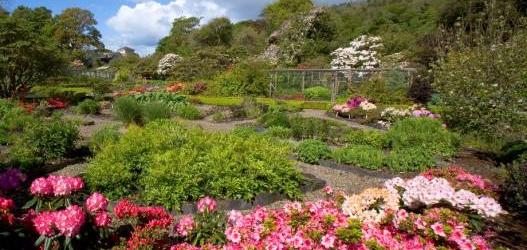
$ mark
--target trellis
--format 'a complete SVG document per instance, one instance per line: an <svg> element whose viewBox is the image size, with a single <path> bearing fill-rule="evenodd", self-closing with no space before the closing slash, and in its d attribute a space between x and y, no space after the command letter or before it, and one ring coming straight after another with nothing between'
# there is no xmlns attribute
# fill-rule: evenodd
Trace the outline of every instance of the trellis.
<svg viewBox="0 0 527 250"><path fill-rule="evenodd" d="M371 69L367 70L361 69L275 69L269 71L271 81L269 85L269 97L275 97L278 91L279 83L284 82L287 88L296 88L303 93L306 88L317 86L325 86L331 90L331 102L335 103L338 94L352 88L353 84L358 85L365 79L375 73L379 73L391 71L398 71L403 72L406 76L408 87L412 81L413 76L416 70L412 68L406 68L402 69Z"/></svg>

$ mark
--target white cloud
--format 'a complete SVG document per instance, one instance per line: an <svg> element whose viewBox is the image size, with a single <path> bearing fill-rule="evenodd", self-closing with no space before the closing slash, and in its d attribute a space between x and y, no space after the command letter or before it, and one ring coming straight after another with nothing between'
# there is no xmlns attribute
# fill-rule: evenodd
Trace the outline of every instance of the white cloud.
<svg viewBox="0 0 527 250"><path fill-rule="evenodd" d="M169 33L173 20L178 17L187 16L194 16L203 17L204 23L214 17L223 16L227 15L227 9L222 7L213 1L207 0L203 1L181 0L176 0L165 4L154 1L143 1L138 3L131 7L126 5L121 6L116 14L107 21L107 25L118 32L111 37L110 47L127 45L138 49L139 52L152 52L152 50L160 39Z"/></svg>
<svg viewBox="0 0 527 250"><path fill-rule="evenodd" d="M190 16L203 17L202 22L206 22L214 17L227 16L234 22L252 18L253 19L257 18L261 11L271 0L171 0L166 3L160 3L161 0L129 0L131 6L126 5L122 5L114 16L105 23L116 32L112 34L105 34L105 42L110 49L116 49L122 46L129 46L135 49L142 55L148 54L153 52L159 40L169 33L173 20L178 17L185 16ZM345 2L350 2L350 0L315 0L316 4L326 5Z"/></svg>

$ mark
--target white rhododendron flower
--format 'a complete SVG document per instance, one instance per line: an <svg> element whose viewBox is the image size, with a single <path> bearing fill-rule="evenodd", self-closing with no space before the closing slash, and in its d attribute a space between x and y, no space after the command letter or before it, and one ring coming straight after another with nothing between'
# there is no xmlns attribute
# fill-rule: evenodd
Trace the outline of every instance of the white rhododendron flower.
<svg viewBox="0 0 527 250"><path fill-rule="evenodd" d="M175 66L183 60L183 58L177 54L169 53L164 56L159 62L158 66L157 73L161 75L166 75L170 73L175 67Z"/></svg>
<svg viewBox="0 0 527 250"><path fill-rule="evenodd" d="M380 61L378 57L379 52L378 51L383 48L382 39L376 36L370 36L362 35L351 42L350 47L344 48L340 48L331 53L333 59L330 66L334 69L357 69L368 70L377 68L380 64ZM346 77L352 77L347 72ZM359 75L363 75L362 71Z"/></svg>

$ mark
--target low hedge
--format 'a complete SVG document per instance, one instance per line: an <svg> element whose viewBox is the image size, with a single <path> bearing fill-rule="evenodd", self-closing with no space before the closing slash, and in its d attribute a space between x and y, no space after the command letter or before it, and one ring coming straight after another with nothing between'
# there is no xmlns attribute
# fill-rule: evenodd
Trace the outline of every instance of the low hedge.
<svg viewBox="0 0 527 250"><path fill-rule="evenodd" d="M133 126L115 143L105 145L88 166L86 178L89 185L92 189L100 191L113 198L138 194L145 202L162 205L170 209L178 208L184 201L194 201L206 195L218 198L252 200L258 193L271 192L279 192L285 194L290 198L297 198L301 195L299 187L302 177L289 159L290 147L271 138L253 133L234 134L208 133L198 129L188 129L167 119L150 123L144 128Z"/></svg>

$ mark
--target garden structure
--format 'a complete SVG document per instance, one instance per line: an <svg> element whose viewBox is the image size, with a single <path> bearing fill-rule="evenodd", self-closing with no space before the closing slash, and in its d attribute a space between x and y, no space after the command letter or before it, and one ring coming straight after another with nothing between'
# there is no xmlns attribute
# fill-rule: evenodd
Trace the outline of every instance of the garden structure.
<svg viewBox="0 0 527 250"><path fill-rule="evenodd" d="M363 82L367 80L370 75L377 74L382 75L387 72L397 71L404 75L404 80L407 88L412 83L414 74L416 73L416 69L410 68L388 69L315 69L283 68L285 69L274 69L269 71L270 76L269 91L268 95L272 97L279 97L283 95L293 95L296 93L304 93L305 89L312 87L321 86L328 88L331 92L331 101L334 105L338 96L343 94L354 87L358 87Z"/></svg>

